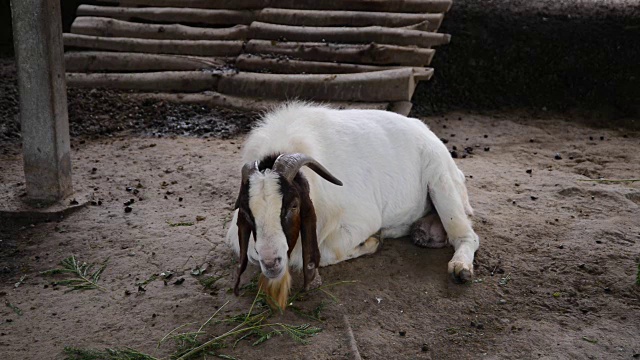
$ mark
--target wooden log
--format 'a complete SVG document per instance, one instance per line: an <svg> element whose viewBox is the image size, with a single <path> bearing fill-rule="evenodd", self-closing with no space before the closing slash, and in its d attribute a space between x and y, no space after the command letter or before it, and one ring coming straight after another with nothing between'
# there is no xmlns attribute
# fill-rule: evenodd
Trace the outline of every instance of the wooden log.
<svg viewBox="0 0 640 360"><path fill-rule="evenodd" d="M207 92L194 94L188 93L149 93L129 94L128 97L145 101L159 101L203 105L213 107L219 107L228 108L245 111L263 111L271 109L281 104L281 100L272 100L259 98L243 97L223 94L210 91L205 91ZM323 105L339 109L369 109L386 110L390 104L385 102L379 103L353 102L322 102Z"/></svg>
<svg viewBox="0 0 640 360"><path fill-rule="evenodd" d="M77 16L85 16L108 17L124 20L137 19L156 22L171 23L203 24L210 25L226 25L249 24L255 20L257 14L255 11L243 10L217 10L186 8L174 8L152 7L139 8L85 5L80 5L77 10Z"/></svg>
<svg viewBox="0 0 640 360"><path fill-rule="evenodd" d="M167 54L174 54L204 56L237 56L242 52L243 41L206 40L167 40L145 39L123 38L113 38L83 35L64 33L63 38L65 47L81 48L122 52L160 53Z"/></svg>
<svg viewBox="0 0 640 360"><path fill-rule="evenodd" d="M117 3L121 6L143 6L166 7L174 7L178 8L182 7L191 8L216 9L261 9L269 6L270 0L109 0Z"/></svg>
<svg viewBox="0 0 640 360"><path fill-rule="evenodd" d="M256 54L270 54L287 56L298 59L314 61L382 65L423 66L428 65L433 57L435 50L391 45L370 44L366 45L352 45L317 43L277 42L265 40L251 40L246 43L245 53Z"/></svg>
<svg viewBox="0 0 640 360"><path fill-rule="evenodd" d="M282 99L300 99L316 101L355 101L372 102L409 101L415 88L412 68L405 68L364 73L348 74L315 75L301 74L267 74L242 72L223 76L218 85L218 91L225 94L253 97L264 97Z"/></svg>
<svg viewBox="0 0 640 360"><path fill-rule="evenodd" d="M65 58L65 66L67 72L128 72L177 71L196 70L210 68L219 68L225 66L229 63L233 62L233 58L221 58L158 54L131 53L109 52L83 51L81 52L68 52L64 54Z"/></svg>
<svg viewBox="0 0 640 360"><path fill-rule="evenodd" d="M102 17L81 17L76 18L71 27L71 33L96 36L113 37L180 40L178 39L195 40L243 40L247 38L248 30L248 26L244 25L238 25L228 28L213 29L209 28L192 27L178 24L166 25L137 23Z"/></svg>
<svg viewBox="0 0 640 360"><path fill-rule="evenodd" d="M413 105L410 101L401 101L399 102L394 102L389 104L388 111L394 112L400 114L404 116L408 116L411 110Z"/></svg>
<svg viewBox="0 0 640 360"><path fill-rule="evenodd" d="M270 0L269 7L294 9L336 10L383 12L427 13L442 13L446 12L451 8L452 0L354 0L343 0L339 1L331 0Z"/></svg>
<svg viewBox="0 0 640 360"><path fill-rule="evenodd" d="M270 7L280 8L299 9L340 10L374 11L393 12L426 13L441 13L446 12L451 8L452 0L343 0L339 1L331 0L119 0L120 6L144 6L167 7L180 7L214 9L260 9Z"/></svg>
<svg viewBox="0 0 640 360"><path fill-rule="evenodd" d="M446 34L399 28L389 28L377 26L363 27L310 27L282 25L265 23L256 21L249 26L249 37L253 39L314 42L358 43L373 43L406 46L415 46L428 48L449 43L450 35Z"/></svg>
<svg viewBox="0 0 640 360"><path fill-rule="evenodd" d="M402 27L404 29L418 31L429 31L429 23L428 21L424 21L419 23Z"/></svg>
<svg viewBox="0 0 640 360"><path fill-rule="evenodd" d="M158 90L182 92L196 92L215 89L218 85L219 80L222 72L182 71L179 72L126 73L94 73L90 74L78 73L67 73L66 78L68 87L83 88L102 88L131 90L154 91Z"/></svg>
<svg viewBox="0 0 640 360"><path fill-rule="evenodd" d="M274 57L246 54L242 54L235 60L235 67L239 70L253 72L265 72L285 74L337 74L366 72L384 70L390 68L379 66L342 63L307 61L294 60L283 57Z"/></svg>
<svg viewBox="0 0 640 360"><path fill-rule="evenodd" d="M297 10L273 8L266 8L259 12L257 21L275 24L303 26L332 26L337 27L341 26L350 27L380 26L389 27L401 27L413 25L427 21L427 31L436 31L440 26L445 14L396 13L353 11L307 10Z"/></svg>
<svg viewBox="0 0 640 360"><path fill-rule="evenodd" d="M243 54L236 58L235 62L235 66L238 70L252 72L262 72L286 74L333 74L356 73L376 71L394 69L403 67L366 65L343 63L304 61L290 59L283 57L269 57L257 55ZM416 81L429 80L433 74L433 68L413 67L414 78Z"/></svg>

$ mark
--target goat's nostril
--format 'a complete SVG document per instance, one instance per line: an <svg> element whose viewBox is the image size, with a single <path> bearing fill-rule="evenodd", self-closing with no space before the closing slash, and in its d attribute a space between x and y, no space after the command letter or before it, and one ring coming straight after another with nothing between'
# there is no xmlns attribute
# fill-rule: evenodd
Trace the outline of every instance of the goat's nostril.
<svg viewBox="0 0 640 360"><path fill-rule="evenodd" d="M281 263L282 259L282 257L276 257L274 261L275 266L276 265L279 265Z"/></svg>

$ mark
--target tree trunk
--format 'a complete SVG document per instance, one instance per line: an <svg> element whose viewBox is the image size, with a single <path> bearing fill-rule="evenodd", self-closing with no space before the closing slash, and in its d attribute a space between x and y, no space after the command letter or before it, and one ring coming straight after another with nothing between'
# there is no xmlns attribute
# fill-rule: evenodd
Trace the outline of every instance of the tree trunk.
<svg viewBox="0 0 640 360"><path fill-rule="evenodd" d="M415 88L413 69L408 68L364 73L320 75L296 74L276 74L240 73L226 75L220 79L218 91L225 94L285 99L293 99L297 98L315 101L359 101L370 102L409 101Z"/></svg>
<svg viewBox="0 0 640 360"><path fill-rule="evenodd" d="M267 54L282 55L304 60L327 62L357 63L361 64L382 65L424 66L429 64L436 50L400 46L372 44L364 45L351 45L316 43L276 42L264 40L250 40L245 47L245 52L252 54Z"/></svg>
<svg viewBox="0 0 640 360"><path fill-rule="evenodd" d="M120 4L120 6L144 6L167 7L172 7L179 8L184 7L191 8L214 9L261 9L269 6L270 0L118 0L107 0L110 2L115 2Z"/></svg>
<svg viewBox="0 0 640 360"><path fill-rule="evenodd" d="M257 14L255 11L241 10L216 10L185 8L174 8L152 7L139 8L106 6L80 5L77 10L77 16L93 16L115 18L125 20L129 20L133 18L156 22L172 23L190 23L212 25L226 25L249 24L255 20Z"/></svg>
<svg viewBox="0 0 640 360"><path fill-rule="evenodd" d="M157 54L105 52L82 51L84 52L69 52L65 53L65 63L66 71L71 72L140 72L163 71L179 71L196 70L208 68L218 68L232 62L234 58L220 58Z"/></svg>
<svg viewBox="0 0 640 360"><path fill-rule="evenodd" d="M420 13L440 13L447 12L451 6L452 0L343 0L339 1L331 0L121 0L117 1L107 0L109 2L117 2L122 6L141 6L174 7L204 8L213 9L260 9L270 7L278 8L299 9L342 10L373 11Z"/></svg>
<svg viewBox="0 0 640 360"><path fill-rule="evenodd" d="M65 33L63 36L65 47L82 48L123 52L133 52L188 55L205 56L238 56L242 51L243 41L203 40L164 40L148 39L118 38L100 37Z"/></svg>
<svg viewBox="0 0 640 360"><path fill-rule="evenodd" d="M208 91L200 94L178 93L149 93L131 94L127 96L141 100L151 100L180 103L206 105L212 107L220 107L236 109L246 111L264 111L273 108L283 102L276 100L269 100L260 98L242 97ZM384 102L378 103L354 102L325 102L324 105L339 109L370 109L385 110L389 107L389 103Z"/></svg>
<svg viewBox="0 0 640 360"><path fill-rule="evenodd" d="M290 59L283 57L267 57L259 55L243 54L236 59L235 64L236 68L242 71L278 73L283 74L336 74L355 73L386 70L391 67L327 62L303 61Z"/></svg>
<svg viewBox="0 0 640 360"><path fill-rule="evenodd" d="M446 12L451 8L452 0L344 0L340 1L330 0L271 0L268 7L280 8L297 9L334 10L345 10L360 11L383 12L425 13L442 13Z"/></svg>
<svg viewBox="0 0 640 360"><path fill-rule="evenodd" d="M273 8L266 8L259 12L257 20L263 22L275 24L302 26L310 26L359 27L372 26L401 27L413 25L426 21L428 22L427 31L436 31L440 26L444 17L444 14L396 13L388 13L353 11L302 10L281 9Z"/></svg>
<svg viewBox="0 0 640 360"><path fill-rule="evenodd" d="M415 46L428 48L449 43L450 35L446 34L429 32L399 28L389 28L377 26L363 27L320 27L294 26L271 24L260 22L254 22L250 25L249 32L250 39L258 39L288 41L315 42L356 43L373 43L406 46Z"/></svg>
<svg viewBox="0 0 640 360"><path fill-rule="evenodd" d="M66 79L68 87L85 88L101 88L131 90L154 91L161 89L165 91L188 92L197 92L216 89L221 76L220 72L216 73L197 71L185 71L181 72L164 72L142 73L95 73L91 74L75 73L67 73Z"/></svg>
<svg viewBox="0 0 640 360"><path fill-rule="evenodd" d="M85 35L112 37L135 38L158 39L178 40L182 39L189 40L246 40L248 32L248 26L244 25L238 25L228 28L223 28L217 29L193 27L178 24L166 25L137 23L101 17L77 17L74 21L71 27L71 33Z"/></svg>

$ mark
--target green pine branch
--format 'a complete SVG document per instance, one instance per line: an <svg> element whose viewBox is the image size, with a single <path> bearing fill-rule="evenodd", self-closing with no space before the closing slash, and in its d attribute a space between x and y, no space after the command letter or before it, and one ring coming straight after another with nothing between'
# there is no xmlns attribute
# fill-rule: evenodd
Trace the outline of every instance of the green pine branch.
<svg viewBox="0 0 640 360"><path fill-rule="evenodd" d="M73 278L54 282L54 285L60 285L69 287L68 291L97 289L102 291L106 290L98 284L99 279L106 267L108 259L102 264L96 268L96 264L89 264L85 262L78 262L74 255L71 256L59 262L61 267L41 272L41 274L46 276L62 274L71 275Z"/></svg>

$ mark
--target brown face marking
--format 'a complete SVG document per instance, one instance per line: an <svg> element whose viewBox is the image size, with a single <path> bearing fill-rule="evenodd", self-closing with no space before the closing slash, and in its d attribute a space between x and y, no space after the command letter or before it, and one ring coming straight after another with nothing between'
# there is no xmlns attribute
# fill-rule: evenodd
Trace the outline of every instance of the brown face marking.
<svg viewBox="0 0 640 360"><path fill-rule="evenodd" d="M281 221L281 225L286 237L288 246L288 251L287 256L291 256L290 255L297 242L301 228L301 221L300 198L297 186L288 182L282 175L280 178L280 185L283 198L280 217Z"/></svg>
<svg viewBox="0 0 640 360"><path fill-rule="evenodd" d="M237 270L234 288L234 294L239 296L239 285L242 273L245 271L248 261L248 256L247 254L250 236L252 232L255 239L255 230L253 217L250 209L248 205L248 182L242 184L238 198L236 202L236 207L238 210L237 224L238 230L238 237L240 252L240 261Z"/></svg>

